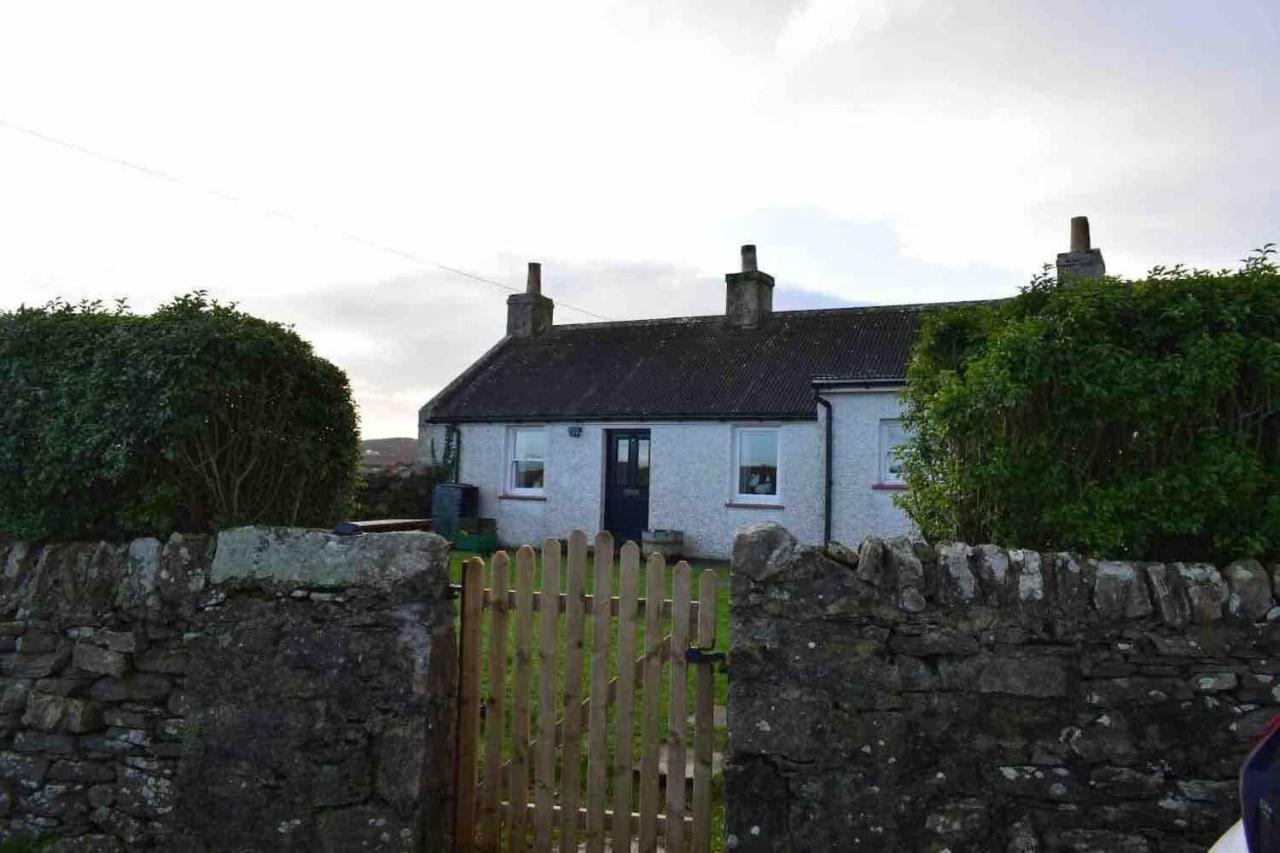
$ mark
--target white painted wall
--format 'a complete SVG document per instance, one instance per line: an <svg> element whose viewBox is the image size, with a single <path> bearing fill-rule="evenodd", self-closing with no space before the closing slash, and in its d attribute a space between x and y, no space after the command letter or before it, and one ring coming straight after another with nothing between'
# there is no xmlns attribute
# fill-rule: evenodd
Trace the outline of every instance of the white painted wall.
<svg viewBox="0 0 1280 853"><path fill-rule="evenodd" d="M835 428L833 436L832 539L856 547L863 538L870 535L885 537L912 533L914 528L905 514L892 503L896 490L875 488L879 479L880 445L880 420L900 417L902 406L897 391L827 391L823 396L831 402Z"/></svg>
<svg viewBox="0 0 1280 853"><path fill-rule="evenodd" d="M820 541L822 534L822 490L812 487L822 479L822 441L817 422L790 422L779 425L779 509L731 507L736 469L733 460L733 425L728 423L651 424L653 465L650 498L650 527L682 529L690 556L728 557L735 533L742 526L771 520L787 526L802 541Z"/></svg>
<svg viewBox="0 0 1280 853"><path fill-rule="evenodd" d="M814 421L780 423L779 509L733 507L733 422L581 423L582 436L570 437L567 423L548 424L545 501L503 497L507 462L506 424L462 424L461 481L479 486L482 515L497 518L499 537L505 546L540 542L548 536L565 536L576 527L592 534L603 524L605 433L606 429L647 428L651 437L650 528L683 529L687 556L727 558L736 532L741 526L769 520L783 524L804 543L821 543L823 532L823 420ZM892 535L910 530L908 519L892 504L893 492L872 489L878 475L880 417L895 417L900 407L895 393L829 394L835 412L833 510L833 538L856 545L863 535Z"/></svg>

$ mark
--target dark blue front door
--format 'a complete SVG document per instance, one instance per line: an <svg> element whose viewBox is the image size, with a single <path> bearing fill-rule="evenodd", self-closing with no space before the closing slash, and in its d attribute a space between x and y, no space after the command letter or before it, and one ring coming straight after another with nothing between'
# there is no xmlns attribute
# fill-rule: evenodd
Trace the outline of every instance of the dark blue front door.
<svg viewBox="0 0 1280 853"><path fill-rule="evenodd" d="M650 467L650 435L648 430L607 430L606 435L608 443L606 457L605 526L614 536L619 546L630 539L640 545L643 530L648 526Z"/></svg>

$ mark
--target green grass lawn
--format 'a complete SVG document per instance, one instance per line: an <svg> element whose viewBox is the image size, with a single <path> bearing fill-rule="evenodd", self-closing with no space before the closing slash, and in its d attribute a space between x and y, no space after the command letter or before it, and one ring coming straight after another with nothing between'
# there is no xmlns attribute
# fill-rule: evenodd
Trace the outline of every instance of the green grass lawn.
<svg viewBox="0 0 1280 853"><path fill-rule="evenodd" d="M691 598L697 599L699 577L703 571L713 571L717 577L716 648L724 651L728 648L729 603L729 566L723 562L691 561ZM515 658L515 620L513 611L508 616L507 662L506 671L503 761L509 759ZM544 676L539 667L538 654L539 614L535 611L533 618L532 668L530 704L531 730L534 740L538 732L538 687ZM712 849L723 849L723 815L722 780L716 775L712 785ZM563 717L565 618L558 619L559 630L556 673L557 715ZM581 696L589 697L593 626L589 611L584 621L583 680ZM640 737L643 705L643 685L638 683L635 690L632 762L638 762L641 749ZM696 666L689 665L685 735L687 755L693 755L693 731L689 719L694 707ZM486 611L482 639L480 696L483 703L488 690L489 615ZM659 737L666 737L669 699L669 674L664 666L660 697L661 717ZM615 704L609 707L609 763L612 768L617 762L616 708ZM618 643L617 623L611 624L608 653L610 678L618 673L617 649ZM724 705L727 700L727 675L716 667L714 681L715 705ZM475 554L455 551L451 558L451 577L456 584L461 582L464 561ZM580 778L585 780L587 769L587 721L584 716L580 768ZM727 733L721 728L714 731L714 751L724 752ZM637 619L636 657L643 652L644 619ZM663 597L670 598L674 563L667 566ZM586 576L586 592L594 592L593 565L589 558ZM480 771L482 776L484 764L485 722L482 717L480 744ZM540 554L535 571L535 589L542 589L542 564ZM510 589L515 587L515 555L512 551L508 580ZM561 555L560 592L566 589L566 558ZM642 560L637 587L640 597L644 595L645 567ZM618 568L616 558L612 576L611 594L618 595ZM609 805L612 809L613 779L610 773ZM696 626L690 625L690 640L696 639ZM671 632L668 620L664 625L664 634ZM633 797L638 795L638 781L633 786Z"/></svg>

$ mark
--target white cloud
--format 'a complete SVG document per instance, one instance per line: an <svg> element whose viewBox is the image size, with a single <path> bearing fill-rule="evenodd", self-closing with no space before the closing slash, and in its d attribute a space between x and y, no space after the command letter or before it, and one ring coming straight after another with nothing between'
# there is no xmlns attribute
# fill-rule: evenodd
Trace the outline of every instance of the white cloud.
<svg viewBox="0 0 1280 853"><path fill-rule="evenodd" d="M810 56L816 51L855 37L871 35L883 29L894 12L916 12L920 6L920 2L901 0L896 5L888 0L812 0L795 10L778 38L776 48L778 54L787 59L798 60Z"/></svg>
<svg viewBox="0 0 1280 853"><path fill-rule="evenodd" d="M1277 14L1265 4L1037 4L828 0L593 2L550 3L228 3L206 8L161 2L9 4L0 19L0 118L183 178L167 183L0 127L0 307L64 297L127 295L140 310L196 286L297 327L352 375L370 435L412 433L416 405L491 344L502 331L505 292L348 239L349 234L519 285L526 259L541 259L548 295L616 318L720 311L723 272L734 267L739 242L760 242L762 262L789 290L857 302L914 301L1009 293L1065 244L1068 217L1088 213L1111 269L1135 274L1155 263L1227 264L1280 230L1273 160L1280 122L1272 106L1280 79Z"/></svg>

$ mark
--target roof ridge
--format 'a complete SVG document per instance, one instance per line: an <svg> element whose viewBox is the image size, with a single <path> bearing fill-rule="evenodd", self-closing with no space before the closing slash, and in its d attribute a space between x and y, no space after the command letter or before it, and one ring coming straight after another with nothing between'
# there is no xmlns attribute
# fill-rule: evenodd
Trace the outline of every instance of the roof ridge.
<svg viewBox="0 0 1280 853"><path fill-rule="evenodd" d="M991 303L1002 301L998 299L981 299L977 300L957 300L933 302L864 305L814 309L795 309L771 312L773 317L806 317L869 313L917 313L925 310ZM607 328L655 326L655 325L700 324L723 320L724 314L710 314L579 323L555 324L551 331L567 329L581 330Z"/></svg>

